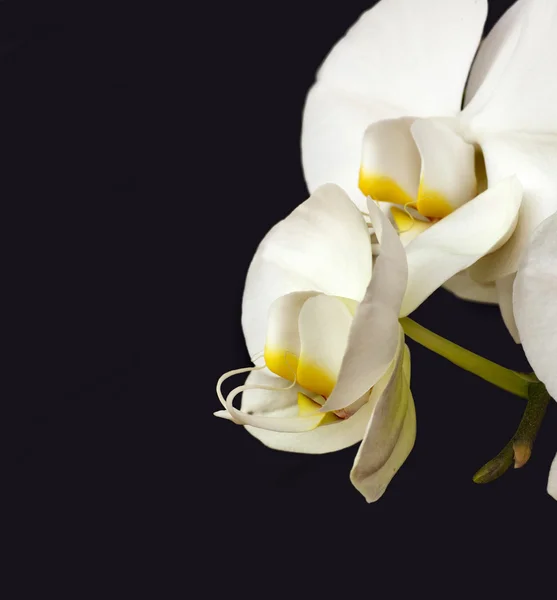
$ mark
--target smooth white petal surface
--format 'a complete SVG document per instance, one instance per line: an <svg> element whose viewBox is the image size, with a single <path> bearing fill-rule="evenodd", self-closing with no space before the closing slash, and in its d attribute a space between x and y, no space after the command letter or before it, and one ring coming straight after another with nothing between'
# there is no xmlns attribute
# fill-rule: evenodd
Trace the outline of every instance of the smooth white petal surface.
<svg viewBox="0 0 557 600"><path fill-rule="evenodd" d="M359 186L365 196L369 196L375 200L402 205L415 201L417 196L420 174L421 161L419 152L411 132L412 118L401 118L380 121L369 126L365 132L363 139Z"/></svg>
<svg viewBox="0 0 557 600"><path fill-rule="evenodd" d="M353 318L346 304L339 298L323 295L318 295L306 301L299 315L299 326L301 349L298 364L297 381L302 387L326 398L330 395L336 383L347 344L350 328Z"/></svg>
<svg viewBox="0 0 557 600"><path fill-rule="evenodd" d="M370 99L377 99L395 106L403 106L416 116L455 115L460 110L462 95L472 60L479 44L487 12L487 1L477 0L383 0L365 13L331 51L318 73L318 81L326 82L348 93Z"/></svg>
<svg viewBox="0 0 557 600"><path fill-rule="evenodd" d="M537 376L546 386L548 391L553 398L557 398L557 213L544 221L534 234L521 262L514 285L514 315L524 350L529 362Z"/></svg>
<svg viewBox="0 0 557 600"><path fill-rule="evenodd" d="M404 347L384 389L377 391L379 395L375 397L375 388L370 401L373 406L373 412L363 440L359 448L350 476L352 483L364 496L368 502L374 502L382 496L387 486L407 457L413 447L416 435L416 417L414 404L410 389L410 358L408 348Z"/></svg>
<svg viewBox="0 0 557 600"><path fill-rule="evenodd" d="M464 111L466 116L471 116L489 100L494 88L508 66L520 35L521 24L519 3L515 3L498 21L488 34L481 42L477 53L472 64L466 86L464 100ZM481 93L477 92L481 87Z"/></svg>
<svg viewBox="0 0 557 600"><path fill-rule="evenodd" d="M514 274L505 277L496 281L496 287L498 298L498 302L503 320L511 336L516 343L520 343L520 336L516 324L513 311L513 289L515 278Z"/></svg>
<svg viewBox="0 0 557 600"><path fill-rule="evenodd" d="M461 136L439 120L425 119L418 119L411 125L411 132L421 158L421 172L417 200L417 210L426 217L443 218L476 196L477 188L475 169L475 151L474 146L464 141Z"/></svg>
<svg viewBox="0 0 557 600"><path fill-rule="evenodd" d="M414 310L438 288L456 274L468 268L480 258L499 246L514 230L522 197L522 188L516 178L508 178L495 185L437 223L419 236L406 247L408 266L408 286L402 307L401 316L406 316Z"/></svg>
<svg viewBox="0 0 557 600"><path fill-rule="evenodd" d="M362 216L343 190L335 185L326 185L319 189L287 217L271 229L259 246L250 266L244 291L242 311L242 324L249 352L252 357L263 350L266 336L269 308L276 299L291 292L313 291L360 300L364 295L371 276L372 260L369 232Z"/></svg>
<svg viewBox="0 0 557 600"><path fill-rule="evenodd" d="M505 178L514 175L519 179L524 189L522 205L516 229L510 239L500 250L480 260L471 270L472 277L481 282L494 281L516 272L520 258L535 228L546 218L557 210L557 135L531 135L509 134L487 136L479 140L483 151L489 183L492 186Z"/></svg>
<svg viewBox="0 0 557 600"><path fill-rule="evenodd" d="M548 483L547 491L553 498L557 500L557 454L552 463L549 476Z"/></svg>
<svg viewBox="0 0 557 600"><path fill-rule="evenodd" d="M532 133L549 132L557 133L557 78L555 72L555 62L557 58L557 3L553 0L518 0L499 21L482 44L472 69L467 97L468 103L463 113L463 121L473 135L488 131L520 131Z"/></svg>
<svg viewBox="0 0 557 600"><path fill-rule="evenodd" d="M421 117L456 115L460 109L463 90L472 60L480 40L487 11L487 1L480 0L383 0L364 14L332 50L318 72L316 85L309 92L304 111L301 146L304 172L310 192L328 181L342 185L361 209L365 208L365 198L357 186L363 133L375 121L411 115Z"/></svg>
<svg viewBox="0 0 557 600"><path fill-rule="evenodd" d="M380 246L380 252L375 262L373 276L364 297L356 311L349 335L348 342L336 386L324 406L328 410L336 410L347 407L358 400L383 376L394 357L400 343L401 327L399 323L399 313L407 282L407 268L405 252L396 232L386 216L372 200L368 200L368 210L372 224Z"/></svg>
<svg viewBox="0 0 557 600"><path fill-rule="evenodd" d="M446 289L461 299L475 302L491 304L498 304L498 299L497 290L495 284L482 284L478 283L472 279L467 271L463 271L449 279L443 286Z"/></svg>
<svg viewBox="0 0 557 600"><path fill-rule="evenodd" d="M363 438L371 413L372 405L367 403L359 411L348 419L339 421L330 425L321 426L309 432L295 433L287 433L272 431L246 426L246 430L268 447L283 451L313 454L322 454L337 451L359 442ZM278 392L262 390L251 390L243 394L241 407L243 412L251 412L255 415L278 417L294 417L298 414L297 393L304 390L298 385L291 389L284 392ZM248 384L275 386L286 385L287 383L266 370L251 373L247 380Z"/></svg>

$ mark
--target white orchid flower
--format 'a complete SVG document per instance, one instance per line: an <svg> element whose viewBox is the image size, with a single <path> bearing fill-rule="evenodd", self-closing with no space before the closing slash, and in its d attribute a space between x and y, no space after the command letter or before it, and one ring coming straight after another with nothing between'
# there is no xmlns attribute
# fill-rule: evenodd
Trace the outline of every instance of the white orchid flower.
<svg viewBox="0 0 557 600"><path fill-rule="evenodd" d="M544 221L535 232L521 262L514 285L514 313L525 353L538 378L544 383L550 395L557 400L557 213ZM557 499L557 456L551 468L548 486L548 493Z"/></svg>
<svg viewBox="0 0 557 600"><path fill-rule="evenodd" d="M344 191L334 184L323 185L285 219L272 228L258 248L248 272L243 301L242 324L250 356L256 366L232 371L220 378L216 389L225 410L215 414L246 426L248 431L268 446L281 450L320 454L338 450L362 441L350 476L353 483L370 502L379 498L413 446L417 424L410 386L410 361L399 319L414 309L445 281L474 262L506 234L508 223L514 218L501 199L520 195L516 180L511 178L485 193L507 218L499 227L485 232L483 245L455 256L439 268L428 270L432 249L437 247L435 228L428 231L406 253L392 224L372 200L367 202L369 224ZM250 371L247 382L223 397L221 385L229 376ZM241 410L232 401L243 391ZM372 244L370 226L378 244Z"/></svg>
<svg viewBox="0 0 557 600"><path fill-rule="evenodd" d="M328 181L341 185L359 207L364 207L366 195L398 206L392 213L408 248L429 231L437 230L431 261L441 266L451 255L483 243L475 228L480 222L485 230L500 227L501 207L521 218L509 221L506 236L472 267L447 287L464 298L490 302L497 297L508 328L518 341L512 314L512 285L520 254L534 228L557 209L557 70L557 2L553 0L520 0L510 8L479 46L487 11L487 0L382 0L362 17L334 47L318 72L317 81L307 96L302 131L302 153L305 176L310 192ZM496 204L477 193L515 174L523 187L523 202L501 196Z"/></svg>

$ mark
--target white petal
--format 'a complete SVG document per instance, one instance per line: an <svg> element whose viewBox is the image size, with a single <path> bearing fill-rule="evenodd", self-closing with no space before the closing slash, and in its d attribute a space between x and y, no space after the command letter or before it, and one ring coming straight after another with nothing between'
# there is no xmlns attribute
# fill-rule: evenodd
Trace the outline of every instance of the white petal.
<svg viewBox="0 0 557 600"><path fill-rule="evenodd" d="M333 424L319 427L308 432L296 433L288 433L265 430L249 426L245 429L265 445L278 450L312 454L321 454L338 451L361 441L371 414L372 405L367 403L360 410L348 419L339 421ZM297 397L298 392L303 390L299 385L285 392L275 392L263 390L255 390L244 393L242 400L242 411L272 417L294 417L298 414ZM282 380L267 371L255 371L248 378L248 384L275 386Z"/></svg>
<svg viewBox="0 0 557 600"><path fill-rule="evenodd" d="M515 130L534 133L541 132L557 132L557 77L554 64L557 59L557 3L553 0L519 0L499 21L482 44L472 69L467 97L468 103L463 114L463 119L472 132Z"/></svg>
<svg viewBox="0 0 557 600"><path fill-rule="evenodd" d="M376 121L410 115L425 117L430 116L456 115L460 109L463 90L472 60L480 40L487 11L487 2L482 0L384 0L365 13L332 50L319 71L316 84L309 94L305 106L302 133L302 157L305 176L310 191L327 182L334 182L343 186L360 208L365 208L365 199L357 187L362 138L366 128Z"/></svg>
<svg viewBox="0 0 557 600"><path fill-rule="evenodd" d="M557 135L530 135L509 133L497 136L488 136L480 141L485 160L487 173L490 187L508 176L515 175L519 179L524 190L522 205L516 230L510 239L500 250L482 259L471 270L472 278L482 282L493 281L516 272L521 255L533 231L547 217L557 210Z"/></svg>
<svg viewBox="0 0 557 600"><path fill-rule="evenodd" d="M360 189L365 196L369 196L375 200L399 204L403 206L416 200L418 189L421 163L419 152L411 132L412 118L402 118L379 121L367 128L363 139L361 164L359 182Z"/></svg>
<svg viewBox="0 0 557 600"><path fill-rule="evenodd" d="M472 279L467 271L462 271L451 278L442 286L446 289L461 299L475 302L491 304L498 304L498 299L497 290L495 284L482 284L478 283Z"/></svg>
<svg viewBox="0 0 557 600"><path fill-rule="evenodd" d="M318 295L306 301L299 315L299 327L301 346L297 372L297 381L302 387L326 398L330 395L336 383L347 344L350 329L353 319L348 307L339 298L323 295Z"/></svg>
<svg viewBox="0 0 557 600"><path fill-rule="evenodd" d="M263 350L266 333L269 308L276 299L291 292L304 291L313 291L360 300L364 295L371 276L371 246L369 232L362 216L343 190L334 185L325 185L318 190L287 217L271 229L259 246L248 271L242 306L242 323L250 355L255 355Z"/></svg>
<svg viewBox="0 0 557 600"><path fill-rule="evenodd" d="M516 275L512 274L496 281L496 287L501 314L504 322L511 336L516 343L520 343L520 338L513 312L513 287Z"/></svg>
<svg viewBox="0 0 557 600"><path fill-rule="evenodd" d="M480 40L487 11L487 2L475 0L384 0L363 14L342 40L334 47L319 71L318 79L346 92L372 100L377 99L395 106L403 106L416 116L449 115L458 113L468 72Z"/></svg>
<svg viewBox="0 0 557 600"><path fill-rule="evenodd" d="M411 131L421 157L421 173L417 201L417 208L420 213L428 217L443 218L476 196L477 188L475 169L475 151L474 146L464 141L461 136L439 120L419 119L412 124Z"/></svg>
<svg viewBox="0 0 557 600"><path fill-rule="evenodd" d="M350 475L352 483L365 497L368 502L374 502L382 496L387 486L409 454L414 444L416 433L416 419L414 403L410 390L409 355L408 349L404 346L404 352L401 352L395 368L391 374L387 385L376 399L373 392L370 401L374 406L371 418L363 440L360 446Z"/></svg>
<svg viewBox="0 0 557 600"><path fill-rule="evenodd" d="M514 291L514 313L520 337L526 356L537 376L546 386L551 396L557 399L557 235L557 213L544 221L534 234L531 242L525 253L515 280Z"/></svg>
<svg viewBox="0 0 557 600"><path fill-rule="evenodd" d="M402 316L407 315L415 309L438 288L456 274L468 268L480 258L498 246L514 230L522 196L522 188L516 178L508 178L478 196L434 225L406 246L408 265L408 286L402 308Z"/></svg>
<svg viewBox="0 0 557 600"><path fill-rule="evenodd" d="M298 366L298 358L300 354L300 334L298 326L299 315L306 300L316 295L318 292L294 292L281 297L274 301L269 310L266 341L265 340L264 358L266 366L274 373L288 380L294 380Z"/></svg>
<svg viewBox="0 0 557 600"><path fill-rule="evenodd" d="M553 498L557 500L557 454L552 463L549 476L548 483L547 491Z"/></svg>
<svg viewBox="0 0 557 600"><path fill-rule="evenodd" d="M374 273L363 300L358 307L351 327L347 347L336 386L324 406L328 410L337 410L348 406L355 402L362 396L383 376L394 357L400 342L399 337L401 330L399 322L399 312L406 287L407 279L406 255L397 234L388 219L372 200L368 200L368 209L373 227L380 245L380 253L374 265Z"/></svg>

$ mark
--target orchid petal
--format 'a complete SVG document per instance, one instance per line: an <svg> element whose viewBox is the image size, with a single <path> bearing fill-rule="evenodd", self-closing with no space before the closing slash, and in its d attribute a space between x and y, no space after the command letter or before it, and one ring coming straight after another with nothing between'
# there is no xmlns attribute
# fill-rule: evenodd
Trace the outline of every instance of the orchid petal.
<svg viewBox="0 0 557 600"><path fill-rule="evenodd" d="M417 195L417 209L424 217L443 218L476 196L477 192L477 185L475 171L475 150L473 145L467 143L447 125L437 120L417 119L410 128L421 158L421 171L419 187Z"/></svg>
<svg viewBox="0 0 557 600"><path fill-rule="evenodd" d="M373 410L364 438L359 448L350 476L352 483L365 497L368 502L374 502L382 496L387 486L409 454L414 444L416 433L416 417L414 404L410 388L410 360L408 347L401 351L387 384L383 389L374 388L370 400Z"/></svg>
<svg viewBox="0 0 557 600"><path fill-rule="evenodd" d="M334 185L324 185L287 217L271 229L259 246L248 271L242 306L242 324L250 356L262 351L265 341L269 308L276 299L292 292L313 291L360 300L364 295L371 276L372 258L369 231L361 214L342 189Z"/></svg>
<svg viewBox="0 0 557 600"><path fill-rule="evenodd" d="M498 304L498 297L496 287L494 283L486 284L481 284L473 280L470 276L468 271L461 271L444 283L443 287L461 299L480 303L493 304Z"/></svg>
<svg viewBox="0 0 557 600"><path fill-rule="evenodd" d="M300 334L298 326L299 315L305 302L311 297L315 296L318 292L294 292L281 297L274 301L269 310L268 322L264 353L265 364L272 372L290 381L295 379L298 366L298 359L300 352Z"/></svg>
<svg viewBox="0 0 557 600"><path fill-rule="evenodd" d="M311 454L322 454L337 451L355 444L361 441L371 414L372 407L371 403L367 403L348 419L338 421L329 425L319 426L311 431L299 433L287 433L268 430L250 426L246 426L247 431L267 446L278 450ZM297 385L283 392L268 391L264 389L254 389L243 394L241 407L243 412L250 412L256 415L271 417L294 417L300 413L297 401L299 392L305 391ZM260 386L277 387L286 383L268 370L252 372L247 380L247 384ZM322 418L324 413L318 413Z"/></svg>
<svg viewBox="0 0 557 600"><path fill-rule="evenodd" d="M503 320L508 330L514 341L518 344L520 343L520 336L516 324L513 311L513 287L515 279L515 275L513 274L500 279L495 282L498 298L498 302Z"/></svg>
<svg viewBox="0 0 557 600"><path fill-rule="evenodd" d="M500 250L481 259L471 270L472 277L481 282L488 282L496 280L516 272L523 251L536 227L546 218L557 211L557 135L531 135L507 133L507 134L487 136L479 140L483 151L490 186L514 174L520 181L524 189L522 205L516 229L508 241Z"/></svg>
<svg viewBox="0 0 557 600"><path fill-rule="evenodd" d="M552 463L548 480L548 484L547 488L548 494L552 496L553 498L557 500L557 454Z"/></svg>
<svg viewBox="0 0 557 600"><path fill-rule="evenodd" d="M319 295L307 300L304 304L299 316L299 327L301 346L297 372L297 381L302 387L326 398L330 395L336 383L347 344L350 329L353 319L348 307L339 298L323 295Z"/></svg>
<svg viewBox="0 0 557 600"><path fill-rule="evenodd" d="M401 316L406 316L414 310L438 288L456 274L468 268L480 258L499 246L512 232L515 226L522 196L522 188L516 178L508 178L487 190L437 223L414 240L406 248L408 263L408 286L402 307Z"/></svg>
<svg viewBox="0 0 557 600"><path fill-rule="evenodd" d="M367 128L363 139L359 186L361 191L375 200L382 201L403 205L414 202L417 197L421 163L419 152L411 132L413 119L407 118L378 121Z"/></svg>
<svg viewBox="0 0 557 600"><path fill-rule="evenodd" d="M464 88L472 62L480 41L487 12L487 2L480 0L415 0L383 0L364 13L332 50L321 67L317 79L352 94L370 99L377 99L394 106L404 105L408 113L418 116L453 115L459 113Z"/></svg>
<svg viewBox="0 0 557 600"><path fill-rule="evenodd" d="M305 178L310 192L326 182L335 182L343 186L360 208L365 208L365 198L357 187L362 137L367 127L377 121L411 115L418 117L453 116L459 112L464 87L473 58L480 40L487 11L487 0L383 0L362 15L358 21L334 47L319 70L316 84L309 92L304 111L301 146Z"/></svg>
<svg viewBox="0 0 557 600"><path fill-rule="evenodd" d="M380 253L375 262L373 276L363 299L357 309L354 317L336 386L324 406L328 410L336 410L349 406L360 398L382 377L394 358L399 340L399 313L407 282L407 268L405 252L396 232L388 219L372 200L368 200L368 209L371 222L380 245Z"/></svg>
<svg viewBox="0 0 557 600"><path fill-rule="evenodd" d="M545 220L535 232L529 245L525 252L515 280L513 302L515 319L525 353L538 378L545 384L551 396L557 399L557 234L557 212Z"/></svg>
<svg viewBox="0 0 557 600"><path fill-rule="evenodd" d="M503 16L481 45L472 69L466 98L467 104L462 114L463 121L472 133L503 131L519 131L532 133L549 132L557 133L557 79L555 75L555 61L557 57L557 3L553 0L518 0Z"/></svg>

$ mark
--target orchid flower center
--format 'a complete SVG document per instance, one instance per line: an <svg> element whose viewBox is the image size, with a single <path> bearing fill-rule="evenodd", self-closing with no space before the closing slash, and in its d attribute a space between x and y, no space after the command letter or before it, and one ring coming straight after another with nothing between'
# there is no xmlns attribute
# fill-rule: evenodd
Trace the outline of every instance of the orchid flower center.
<svg viewBox="0 0 557 600"><path fill-rule="evenodd" d="M323 416L316 425L326 425L351 416L367 401L369 394L345 409L331 412L322 412L321 408L334 389L346 349L351 325L358 302L354 300L312 292L295 292L278 298L270 307L264 351L252 359L256 366L230 371L221 376L217 384L217 394L224 407L229 410L234 399L242 392L252 390L275 392L277 406L285 397L285 392L290 392L290 398L295 397L293 388L297 387L298 417L310 417L317 422L316 416ZM222 392L222 383L233 375L261 370L265 368L277 377L268 375L264 384L256 383L254 378L249 382L232 390L225 398Z"/></svg>
<svg viewBox="0 0 557 600"><path fill-rule="evenodd" d="M390 203L395 224L401 234L412 231L412 237L448 215L486 189L487 185L484 159L480 147L466 141L459 131L457 122L452 119L424 119L403 118L380 121L367 128L364 138L359 179L359 187L363 193L377 201Z"/></svg>

